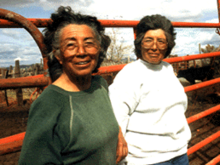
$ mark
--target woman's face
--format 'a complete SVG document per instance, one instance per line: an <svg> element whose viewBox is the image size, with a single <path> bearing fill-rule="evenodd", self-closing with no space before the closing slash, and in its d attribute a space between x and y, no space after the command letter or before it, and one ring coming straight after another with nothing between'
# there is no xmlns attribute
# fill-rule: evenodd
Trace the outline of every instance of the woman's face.
<svg viewBox="0 0 220 165"><path fill-rule="evenodd" d="M61 32L60 41L60 48L61 54L57 58L60 63L63 67L63 73L67 74L68 76L79 77L91 75L93 70L94 70L97 65L99 55L100 47L99 43L96 38L94 32L90 27L86 25L82 25L70 24L63 28Z"/></svg>
<svg viewBox="0 0 220 165"><path fill-rule="evenodd" d="M161 29L157 29L155 30L148 30L145 34L141 44L141 53L142 57L141 59L149 63L154 64L159 64L164 58L165 54L167 50L167 43L165 34L163 30Z"/></svg>

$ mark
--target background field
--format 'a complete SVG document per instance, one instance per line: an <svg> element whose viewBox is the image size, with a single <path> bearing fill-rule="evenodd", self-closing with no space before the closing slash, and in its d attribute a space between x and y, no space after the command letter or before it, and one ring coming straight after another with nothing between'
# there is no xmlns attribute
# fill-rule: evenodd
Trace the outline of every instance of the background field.
<svg viewBox="0 0 220 165"><path fill-rule="evenodd" d="M29 89L23 89L23 94L24 102L23 106L17 106L16 98L14 90L7 90L9 101L9 106L7 106L4 97L4 91L0 91L0 138L2 138L19 133L26 131L26 127L28 118L28 114L31 103L30 102L30 98L31 94L36 88L31 88ZM186 113L186 117L194 115L207 109L215 106L220 103L220 97L214 91L220 91L220 86L216 84L215 88L212 86L195 91L187 93L189 105ZM204 139L220 130L219 116L219 112L214 114L206 117L190 124L190 126L192 133L192 138L189 144L189 148ZM220 137L209 144L189 156L190 165L204 165L215 157L220 154ZM12 153L0 156L0 165L16 165L19 158L20 152ZM109 78L109 83L112 80ZM35 99L35 96L32 98Z"/></svg>

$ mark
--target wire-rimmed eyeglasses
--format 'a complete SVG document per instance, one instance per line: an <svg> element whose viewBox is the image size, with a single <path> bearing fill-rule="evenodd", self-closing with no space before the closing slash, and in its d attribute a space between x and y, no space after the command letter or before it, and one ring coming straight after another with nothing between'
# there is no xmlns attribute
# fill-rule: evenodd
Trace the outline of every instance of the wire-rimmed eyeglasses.
<svg viewBox="0 0 220 165"><path fill-rule="evenodd" d="M157 40L151 39L144 39L142 42L142 44L143 48L147 49L151 49L152 48L154 44L156 44L158 49L160 50L164 50L167 49L168 45L167 41L164 39L155 39Z"/></svg>
<svg viewBox="0 0 220 165"><path fill-rule="evenodd" d="M95 54L99 52L100 50L100 44L95 40L91 40L91 39L82 43L83 51L84 49L85 53L91 54ZM68 51L72 53L70 54L73 55L79 54L79 50L81 46L80 45L82 44L79 44L75 41L68 41L68 42L63 44L63 48Z"/></svg>

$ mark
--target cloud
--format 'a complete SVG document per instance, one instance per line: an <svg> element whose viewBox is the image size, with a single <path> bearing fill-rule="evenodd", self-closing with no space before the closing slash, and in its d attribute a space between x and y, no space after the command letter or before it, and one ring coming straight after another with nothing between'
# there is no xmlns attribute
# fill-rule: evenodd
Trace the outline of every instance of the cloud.
<svg viewBox="0 0 220 165"><path fill-rule="evenodd" d="M101 19L113 19L136 20L140 20L144 15L158 14L165 15L173 21L191 21L200 20L204 14L208 14L212 12L217 12L217 6L216 2L211 1L207 1L193 0L194 1L188 0L183 1L169 0L170 1L165 0L149 1L137 0L134 1L118 0L105 1L101 0L93 0L95 1L89 5L91 6L83 6L78 3L68 3L74 10L79 11L85 13L97 15Z"/></svg>
<svg viewBox="0 0 220 165"><path fill-rule="evenodd" d="M199 44L201 44L201 47L204 47L208 44L215 45L213 46L217 47L219 46L219 42L220 36L216 33L214 28L192 28L194 29L186 28L179 28L177 29L176 30L177 34L176 41L176 46L175 46L173 51L172 54L178 54L178 56L184 56L188 54L190 55L195 54L199 54Z"/></svg>
<svg viewBox="0 0 220 165"><path fill-rule="evenodd" d="M24 38L24 33L22 29L2 29L1 32L3 35L10 37L14 39Z"/></svg>
<svg viewBox="0 0 220 165"><path fill-rule="evenodd" d="M217 9L217 4L215 0L214 1L188 0L181 1L173 0L160 0L154 1L144 0L146 1L140 0L131 1L123 0L113 0L109 1L99 0L73 0L75 1L69 0L21 0L17 1L1 0L1 5L2 7L6 6L17 7L37 6L42 8L46 11L50 10L55 12L60 5L67 6L71 6L76 12L80 12L86 14L90 14L98 16L99 19L113 19L136 20L140 20L143 16L147 15L156 14L161 14L166 16L173 21L202 21L201 19L205 16L210 15L210 13L216 13L216 16L218 16Z"/></svg>
<svg viewBox="0 0 220 165"><path fill-rule="evenodd" d="M40 62L40 58L42 58L40 51L36 44L32 44L32 46L28 45L20 45L18 41L18 44L12 43L8 43L0 42L0 65L3 66L8 66L9 61L10 63L10 65L14 65L14 60L16 59L20 59L22 65L23 64L29 64L38 63Z"/></svg>
<svg viewBox="0 0 220 165"><path fill-rule="evenodd" d="M79 9L83 6L86 6L87 8L93 3L95 2L92 0L73 0L75 1L69 0L40 0L39 4L37 5L40 6L45 10L52 10L56 11L59 6L72 6L70 7L75 8Z"/></svg>
<svg viewBox="0 0 220 165"><path fill-rule="evenodd" d="M16 61L18 60L19 61L23 60L19 57L18 57L13 60Z"/></svg>
<svg viewBox="0 0 220 165"><path fill-rule="evenodd" d="M139 20L146 15L156 14L160 14L165 16L173 22L204 22L215 23L219 22L218 17L217 4L216 0L212 1L190 0L179 1L175 0L156 0L158 1L140 0L131 1L123 0L113 0L109 1L99 0L29 0L20 0L16 1L6 0L1 0L1 8L12 8L14 12L18 11L26 17L41 18L48 18L52 12L55 12L60 5L67 6L71 6L75 12L80 12L84 14L90 14L98 17L98 19L107 19L130 20ZM19 58L21 59L21 63L30 63L30 64L38 62L41 57L41 54L38 47L33 39L27 31L23 29L0 29L0 65L8 65L10 63L14 65L14 59ZM202 48L209 43L218 47L220 36L215 33L215 28L210 29L204 28L175 28L177 33L176 45L171 53L181 56L189 54L195 54L199 53L198 44L201 43ZM125 40L126 44L133 45L134 37L132 28L120 28L118 36L118 40L120 41L122 36ZM111 28L106 28L107 33Z"/></svg>
<svg viewBox="0 0 220 165"><path fill-rule="evenodd" d="M12 0L1 0L1 7L23 7L31 5L34 3L36 3L40 1L38 0L20 0L16 1Z"/></svg>

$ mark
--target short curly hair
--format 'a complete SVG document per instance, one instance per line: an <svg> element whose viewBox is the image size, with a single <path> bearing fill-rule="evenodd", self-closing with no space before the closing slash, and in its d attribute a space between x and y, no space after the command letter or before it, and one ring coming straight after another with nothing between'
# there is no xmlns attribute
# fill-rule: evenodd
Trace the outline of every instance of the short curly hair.
<svg viewBox="0 0 220 165"><path fill-rule="evenodd" d="M153 30L160 29L164 30L166 38L167 38L168 46L167 51L164 58L165 58L170 54L172 50L175 45L175 42L176 34L170 20L169 20L164 16L162 16L158 14L155 15L147 16L146 16L141 19L136 28L136 38L134 42L135 48L135 53L138 58L140 58L142 57L141 50L141 43L144 37L145 33L149 30Z"/></svg>
<svg viewBox="0 0 220 165"><path fill-rule="evenodd" d="M74 13L74 11L69 6L65 7L64 6L60 6L56 12L51 14L52 23L47 26L43 31L44 35L44 43L46 47L45 54L47 54L48 58L48 63L50 78L51 76L52 81L55 81L62 73L62 66L58 61L55 56L60 55L60 33L63 28L71 24L82 25L86 25L90 27L94 32L97 39L101 46L101 48L97 65L93 72L94 73L98 72L98 69L106 56L107 50L111 42L111 41L110 37L104 34L105 29L104 28L97 19L96 17L87 15L83 15L79 13Z"/></svg>

